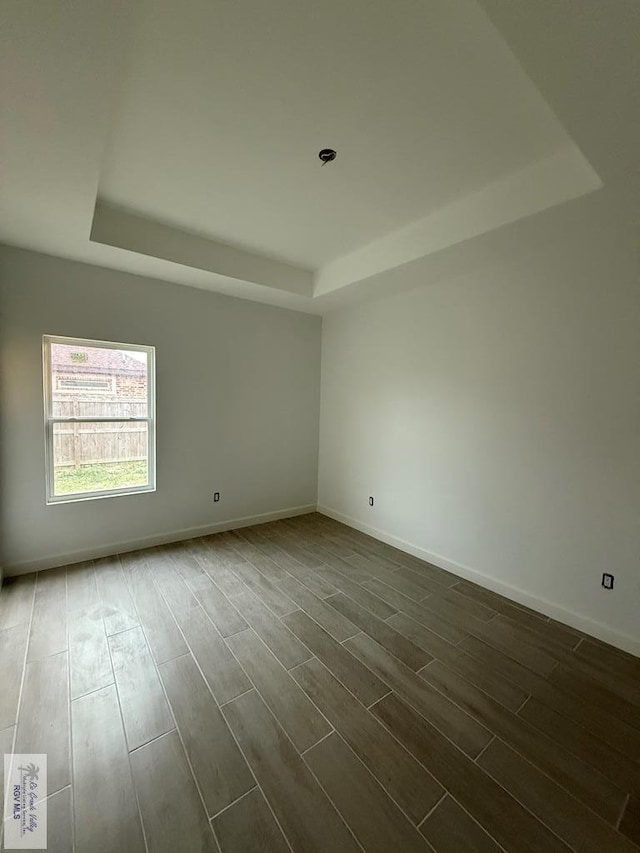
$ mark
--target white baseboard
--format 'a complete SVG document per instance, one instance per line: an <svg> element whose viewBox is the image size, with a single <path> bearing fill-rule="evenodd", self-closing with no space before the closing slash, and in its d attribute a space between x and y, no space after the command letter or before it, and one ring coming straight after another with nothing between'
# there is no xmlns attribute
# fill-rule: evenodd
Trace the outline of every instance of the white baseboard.
<svg viewBox="0 0 640 853"><path fill-rule="evenodd" d="M571 627L575 628L616 647L640 657L640 640L631 636L617 631L611 627L527 592L517 587L450 560L376 528L328 507L318 505L317 511L398 549L450 572L539 612Z"/></svg>
<svg viewBox="0 0 640 853"><path fill-rule="evenodd" d="M98 558L154 546L178 542L211 534L309 513L316 511L316 504L283 509L261 514L233 519L203 526L188 528L167 533L150 536L124 542L110 543L79 551L57 555L39 560L4 566L4 577L21 575Z"/></svg>

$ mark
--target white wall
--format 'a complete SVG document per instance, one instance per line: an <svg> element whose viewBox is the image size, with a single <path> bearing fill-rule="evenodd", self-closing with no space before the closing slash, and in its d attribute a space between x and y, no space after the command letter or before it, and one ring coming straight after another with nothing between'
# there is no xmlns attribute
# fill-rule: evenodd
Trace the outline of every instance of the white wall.
<svg viewBox="0 0 640 853"><path fill-rule="evenodd" d="M0 420L0 486L2 502L1 538L5 575L146 542L165 540L242 518L312 506L316 504L319 400L320 318L15 249L0 247L0 386L2 397ZM157 491L153 493L51 506L45 506L41 340L44 333L152 345L157 349ZM212 491L220 490L222 502L213 505Z"/></svg>
<svg viewBox="0 0 640 853"><path fill-rule="evenodd" d="M413 291L325 316L323 324L319 493L319 508L477 581L640 654L640 292L637 268L637 232L591 227L564 236L562 232L514 260L423 287L417 272ZM615 573L615 590L607 593L600 586L602 571ZM368 495L376 497L373 509L368 506Z"/></svg>

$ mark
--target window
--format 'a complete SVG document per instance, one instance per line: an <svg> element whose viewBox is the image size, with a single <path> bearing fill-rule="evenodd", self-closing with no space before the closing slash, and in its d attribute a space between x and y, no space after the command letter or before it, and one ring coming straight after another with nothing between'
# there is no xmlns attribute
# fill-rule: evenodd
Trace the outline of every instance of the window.
<svg viewBox="0 0 640 853"><path fill-rule="evenodd" d="M48 336L43 337L47 504L151 491L155 490L155 351L154 347Z"/></svg>
<svg viewBox="0 0 640 853"><path fill-rule="evenodd" d="M98 390L109 392L113 392L114 384L110 378L104 379L76 378L66 378L62 376L57 376L57 390L75 389Z"/></svg>

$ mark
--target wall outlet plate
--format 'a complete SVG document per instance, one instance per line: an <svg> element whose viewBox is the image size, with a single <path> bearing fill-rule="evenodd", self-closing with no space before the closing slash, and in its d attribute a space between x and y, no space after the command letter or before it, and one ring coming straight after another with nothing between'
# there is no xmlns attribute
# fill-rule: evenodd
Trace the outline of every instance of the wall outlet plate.
<svg viewBox="0 0 640 853"><path fill-rule="evenodd" d="M213 499L214 502L219 502L220 500L220 492L216 492L218 491L214 492Z"/></svg>
<svg viewBox="0 0 640 853"><path fill-rule="evenodd" d="M369 498L369 505L372 506L374 505L374 499L371 495Z"/></svg>
<svg viewBox="0 0 640 853"><path fill-rule="evenodd" d="M614 586L614 575L607 573L603 573L602 578L602 586L606 589L611 590Z"/></svg>

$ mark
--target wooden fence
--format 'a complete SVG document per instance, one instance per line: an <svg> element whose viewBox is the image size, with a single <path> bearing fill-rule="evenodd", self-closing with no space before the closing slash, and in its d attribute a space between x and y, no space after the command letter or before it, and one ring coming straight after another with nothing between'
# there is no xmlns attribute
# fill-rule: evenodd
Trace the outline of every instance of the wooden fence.
<svg viewBox="0 0 640 853"><path fill-rule="evenodd" d="M142 460L147 458L148 449L147 434L147 424L143 422L69 423L54 424L54 451L55 467L80 467L84 465ZM54 417L133 417L146 415L146 401L137 400L99 401L74 401L56 399L54 403Z"/></svg>

